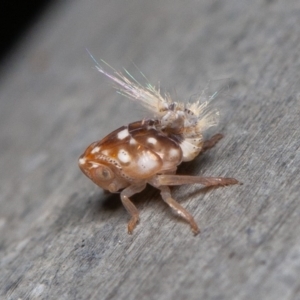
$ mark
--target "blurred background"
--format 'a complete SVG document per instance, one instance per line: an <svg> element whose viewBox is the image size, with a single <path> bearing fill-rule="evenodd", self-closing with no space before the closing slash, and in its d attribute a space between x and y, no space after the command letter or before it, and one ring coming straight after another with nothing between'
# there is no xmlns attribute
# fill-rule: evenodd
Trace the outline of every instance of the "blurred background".
<svg viewBox="0 0 300 300"><path fill-rule="evenodd" d="M1 2L0 148L0 299L122 299L178 299L265 299L269 300L300 299L300 212L299 197L300 133L299 129L300 61L300 4L299 0L282 1L278 0L151 0L66 0L66 1ZM202 231L197 237L193 236L188 225L175 217L154 189L149 188L132 198L141 213L141 221L132 236L126 233L128 215L120 202L119 195L107 195L80 172L77 163L78 157L91 142L98 140L120 126L147 117L134 103L115 93L108 79L97 72L86 48L98 59L103 59L119 70L124 67L136 76L140 74L135 65L155 84L159 83L178 100L187 100L202 91L208 83L229 80L229 91L216 98L222 121L214 131L223 133L225 137L211 151L180 168L181 174L235 177L245 185L208 190L192 185L173 188L173 195L195 218Z"/></svg>

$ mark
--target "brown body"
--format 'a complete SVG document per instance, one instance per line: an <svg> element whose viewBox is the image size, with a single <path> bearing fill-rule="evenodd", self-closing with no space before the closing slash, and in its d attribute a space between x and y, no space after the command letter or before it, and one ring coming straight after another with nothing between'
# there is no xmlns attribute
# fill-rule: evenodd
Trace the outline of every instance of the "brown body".
<svg viewBox="0 0 300 300"><path fill-rule="evenodd" d="M162 198L181 216L189 222L194 233L199 233L198 227L192 216L171 197L169 186L191 183L198 183L208 186L235 184L237 180L230 178L208 178L188 176L174 175L178 165L182 162L184 155L184 149L180 146L183 142L178 134L165 132L162 130L159 122L152 120L140 121L119 128L107 136L102 141L92 143L86 150L79 160L79 165L82 171L95 183L99 186L111 192L117 192L122 189L121 200L132 218L128 225L128 230L131 234L139 219L138 211L128 197L143 190L148 183L161 190ZM211 148L222 136L216 134L212 139L193 150L199 152Z"/></svg>

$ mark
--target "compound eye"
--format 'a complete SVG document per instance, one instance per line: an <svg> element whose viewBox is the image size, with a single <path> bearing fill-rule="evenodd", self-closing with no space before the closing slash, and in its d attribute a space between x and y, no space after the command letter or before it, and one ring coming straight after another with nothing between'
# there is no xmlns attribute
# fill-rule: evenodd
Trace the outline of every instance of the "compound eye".
<svg viewBox="0 0 300 300"><path fill-rule="evenodd" d="M101 165L99 165L95 171L95 174L98 179L105 181L111 180L114 176L113 172L111 171L109 167Z"/></svg>

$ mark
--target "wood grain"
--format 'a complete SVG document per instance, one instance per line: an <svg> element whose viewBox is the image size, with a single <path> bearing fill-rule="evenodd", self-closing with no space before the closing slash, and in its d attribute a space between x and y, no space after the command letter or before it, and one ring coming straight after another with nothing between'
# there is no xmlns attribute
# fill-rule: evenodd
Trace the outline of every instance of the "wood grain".
<svg viewBox="0 0 300 300"><path fill-rule="evenodd" d="M228 0L224 1L137 1L77 1L57 2L32 29L2 66L0 86L0 299L284 299L300 299L300 220L299 185L300 142L299 119L300 112L299 1ZM118 69L125 67L137 77L139 72L132 63L133 61L154 85L157 81L177 99L186 99L200 92L210 82L210 88L217 84L223 92L213 101L220 109L223 121L212 133L221 132L225 137L215 147L191 163L182 165L179 173L235 177L245 185L205 190L196 185L173 188L173 195L194 217L203 232L195 238L188 225L173 215L154 189L149 188L133 198L141 214L141 221L131 237L126 231L128 215L120 203L119 196L105 194L82 174L77 165L77 159L87 145L120 126L144 117L145 113L113 91L108 81L95 70L85 48L89 49L97 59L104 59Z"/></svg>

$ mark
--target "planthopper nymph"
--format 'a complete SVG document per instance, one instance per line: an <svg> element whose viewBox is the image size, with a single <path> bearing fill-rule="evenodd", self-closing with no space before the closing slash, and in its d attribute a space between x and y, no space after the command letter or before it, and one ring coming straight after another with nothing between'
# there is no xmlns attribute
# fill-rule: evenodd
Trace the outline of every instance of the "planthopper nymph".
<svg viewBox="0 0 300 300"><path fill-rule="evenodd" d="M104 74L114 82L118 91L125 96L145 107L155 117L134 122L117 129L102 139L91 144L79 158L79 166L84 174L100 187L112 193L120 193L121 200L130 217L128 224L128 232L131 234L139 221L139 213L136 207L130 199L132 195L140 192L149 184L160 190L161 197L173 210L189 224L194 234L200 233L199 228L192 215L171 197L170 186L189 184L199 184L206 187L215 186L225 186L239 183L235 178L208 177L181 175L176 174L177 167L183 162L191 161L198 155L211 148L222 138L222 134L217 134L204 141L203 134L208 128L217 124L218 112L209 108L208 101L197 100L192 103L183 103L173 102L169 94L161 94L160 89L148 83L143 86L125 70L124 74L111 68L112 74L108 73L98 62L96 67L100 73Z"/></svg>

